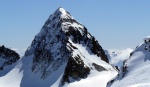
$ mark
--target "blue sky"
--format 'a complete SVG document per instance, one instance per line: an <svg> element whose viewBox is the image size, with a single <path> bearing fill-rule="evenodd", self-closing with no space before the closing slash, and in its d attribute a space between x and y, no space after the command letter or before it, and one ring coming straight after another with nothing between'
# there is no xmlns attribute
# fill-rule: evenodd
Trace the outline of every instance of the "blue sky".
<svg viewBox="0 0 150 87"><path fill-rule="evenodd" d="M139 43L143 41L143 38L149 35L150 35L150 0L1 0L0 3L0 45L4 44L8 47L18 48L19 49L23 49L29 47L34 37L40 30L43 25L47 19L58 7L62 7L71 13L72 16L81 23L86 26L89 32L94 36L95 36L104 49L116 49L135 48Z"/></svg>

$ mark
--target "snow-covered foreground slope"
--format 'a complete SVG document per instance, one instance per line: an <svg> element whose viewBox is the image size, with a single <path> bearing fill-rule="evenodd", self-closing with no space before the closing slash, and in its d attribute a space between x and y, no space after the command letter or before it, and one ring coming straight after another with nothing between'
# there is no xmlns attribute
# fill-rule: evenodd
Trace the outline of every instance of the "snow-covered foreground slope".
<svg viewBox="0 0 150 87"><path fill-rule="evenodd" d="M122 79L114 82L111 86L112 87L150 87L150 77L149 79L150 71L150 60L149 62L150 58L150 42L148 41L146 42L145 42L140 45L131 53L131 57L125 62L125 64L127 67L127 71L125 77Z"/></svg>
<svg viewBox="0 0 150 87"><path fill-rule="evenodd" d="M63 87L106 87L107 83L113 78L114 78L115 75L117 75L116 71L110 71L96 72L92 71L90 75L85 79L83 79L79 81L74 82L74 83L67 84Z"/></svg>
<svg viewBox="0 0 150 87"><path fill-rule="evenodd" d="M15 67L15 68L10 71L9 73L2 77L0 77L0 87L26 87L24 86L31 87L59 87L60 82L63 74L63 71L61 70L58 71L60 72L54 72L56 73L52 75L48 78L44 80L43 80L39 78L38 77L40 76L33 74L35 73L29 72L27 73L30 74L30 75L25 78L29 80L30 81L23 81L23 77L24 75L22 70L20 73L20 69L22 65L22 63L20 60ZM117 72L113 69L109 68L111 69L107 71L100 72L93 70L91 72L86 79L83 79L79 81L76 81L72 83L68 84L68 83L63 86L64 87L93 87L91 86L96 87L106 87L107 83L108 82L114 78L117 74ZM51 80L49 79L54 78ZM25 85L25 86L23 85L24 83ZM9 85L8 83L9 80ZM108 65L107 67L109 67ZM28 68L27 66L26 68ZM22 86L21 84L22 82Z"/></svg>

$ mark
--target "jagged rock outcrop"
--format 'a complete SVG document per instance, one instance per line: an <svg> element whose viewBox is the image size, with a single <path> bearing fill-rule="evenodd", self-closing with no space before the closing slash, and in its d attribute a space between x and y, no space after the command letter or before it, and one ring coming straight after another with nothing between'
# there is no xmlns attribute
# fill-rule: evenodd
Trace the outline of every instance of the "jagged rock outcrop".
<svg viewBox="0 0 150 87"><path fill-rule="evenodd" d="M3 45L1 46L0 47L0 71L6 68L3 68L7 66L8 66L14 63L18 60L20 59L20 58L19 54L12 50L8 48L7 48Z"/></svg>

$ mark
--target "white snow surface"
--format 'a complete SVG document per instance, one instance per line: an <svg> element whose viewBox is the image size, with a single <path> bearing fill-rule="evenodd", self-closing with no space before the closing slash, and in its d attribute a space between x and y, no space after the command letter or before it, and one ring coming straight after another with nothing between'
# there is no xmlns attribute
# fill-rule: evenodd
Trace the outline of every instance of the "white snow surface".
<svg viewBox="0 0 150 87"><path fill-rule="evenodd" d="M83 79L79 81L74 82L74 83L67 84L63 87L106 87L106 86L109 80L110 81L113 77L114 79L114 75L118 74L117 73L113 71L105 71L101 72L91 71L91 74L87 77L89 78Z"/></svg>
<svg viewBox="0 0 150 87"><path fill-rule="evenodd" d="M112 87L150 87L150 77L149 79L150 71L150 61L148 60L150 60L149 56L150 58L150 54L149 50L145 50L145 48L144 50L145 46L149 45L149 42L148 44L142 43L144 44L139 45L133 52L131 57L128 59L126 63L128 68L127 67L128 72L124 78L120 80L114 82L111 86Z"/></svg>

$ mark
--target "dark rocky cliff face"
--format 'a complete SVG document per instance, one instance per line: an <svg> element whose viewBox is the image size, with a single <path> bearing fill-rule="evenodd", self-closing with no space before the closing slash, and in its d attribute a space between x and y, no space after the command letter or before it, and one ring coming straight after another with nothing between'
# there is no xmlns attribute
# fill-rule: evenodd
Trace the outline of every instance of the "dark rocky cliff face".
<svg viewBox="0 0 150 87"><path fill-rule="evenodd" d="M20 58L19 54L12 50L8 48L7 48L3 45L4 46L0 46L0 71L6 68L4 67L7 66L8 66L14 63L18 60L20 59Z"/></svg>
<svg viewBox="0 0 150 87"><path fill-rule="evenodd" d="M70 77L74 79L75 80L80 80L82 78L86 78L87 76L90 72L90 68L88 67L84 67L84 63L83 62L80 58L79 55L77 58L76 56L74 61L74 58L70 58L68 60L67 66L66 66L64 74L62 80L62 85L66 82L70 83L71 81L70 82Z"/></svg>
<svg viewBox="0 0 150 87"><path fill-rule="evenodd" d="M75 53L75 50L80 51L77 46L73 45L75 44L79 44L86 48L90 55L96 55L100 59L108 63L108 59L103 49L99 44L97 40L87 31L86 27L78 22L71 16L69 12L66 11L62 8L60 8L56 10L54 14L51 15L45 23L40 32L38 35L36 35L31 45L28 49L25 54L26 57L29 56L33 55L32 72L37 73L35 72L40 72L42 73L41 78L44 79L48 76L55 71L59 69L59 67L66 63L67 64L65 69L62 81L62 85L65 82L70 82L72 81L68 78L71 78L75 80L79 80L82 78L86 78L88 74L89 74L91 69L96 69L97 71L101 71L106 70L106 69L99 65L94 64L90 66L85 64L84 60L82 59L85 56L80 53Z"/></svg>

